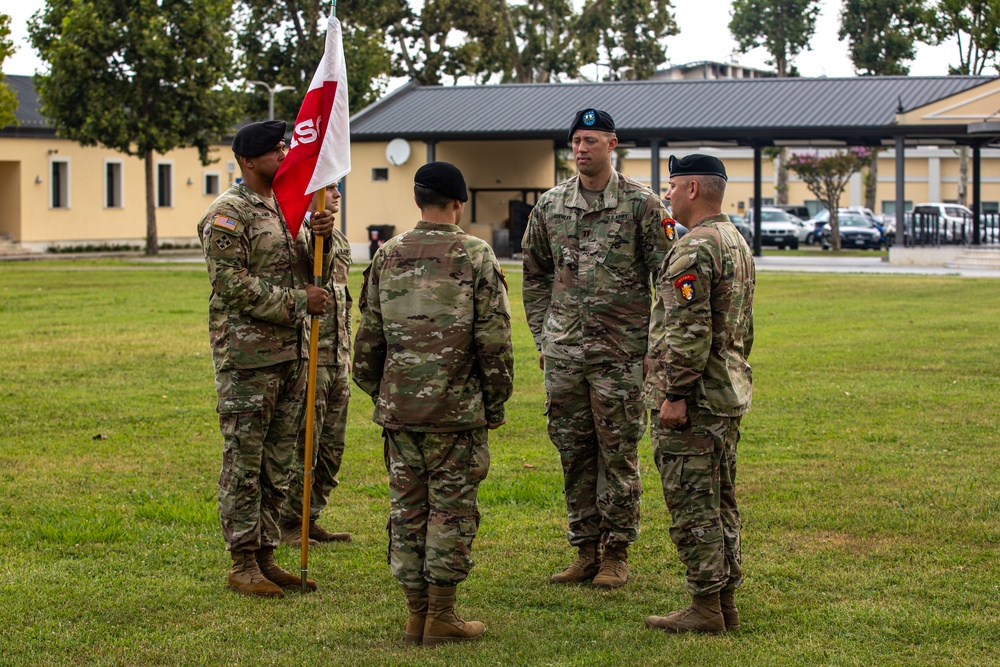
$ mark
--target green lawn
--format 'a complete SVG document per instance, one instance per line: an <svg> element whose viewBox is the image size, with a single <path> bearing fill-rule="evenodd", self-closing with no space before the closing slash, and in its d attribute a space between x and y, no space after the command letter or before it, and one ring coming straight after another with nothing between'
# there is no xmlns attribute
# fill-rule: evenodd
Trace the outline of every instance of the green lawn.
<svg viewBox="0 0 1000 667"><path fill-rule="evenodd" d="M203 266L110 261L0 263L0 665L327 665L997 665L1000 549L1000 281L940 277L761 273L757 287L754 409L744 420L737 487L744 518L745 583L738 596L744 630L723 636L670 636L643 628L643 619L687 603L647 437L640 452L645 487L642 532L630 555L631 580L624 589L600 593L588 587L551 587L546 580L569 561L558 458L545 433L542 380L520 302L520 273L508 270L515 323L516 387L506 426L492 434L493 468L481 488L482 525L475 547L476 568L460 590L459 612L488 624L484 641L425 650L400 643L406 608L385 562L388 500L379 429L370 422L371 402L355 389L341 481L322 523L355 534L353 543L312 549L309 568L321 591L273 602L239 596L223 588L229 561L221 538L215 502L221 448L206 324L208 284ZM298 566L298 552L282 547L277 558L290 570Z"/></svg>

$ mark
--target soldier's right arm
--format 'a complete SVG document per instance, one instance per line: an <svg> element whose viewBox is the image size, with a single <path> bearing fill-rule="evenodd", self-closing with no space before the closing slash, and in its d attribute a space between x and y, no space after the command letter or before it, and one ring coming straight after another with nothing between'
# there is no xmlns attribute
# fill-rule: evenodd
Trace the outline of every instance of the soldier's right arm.
<svg viewBox="0 0 1000 667"><path fill-rule="evenodd" d="M522 241L523 259L523 272L522 295L528 323L538 350L542 350L542 337L545 318L550 303L555 273L555 265L547 231L539 205L536 205L529 216L527 228Z"/></svg>
<svg viewBox="0 0 1000 667"><path fill-rule="evenodd" d="M387 351L387 344L384 333L379 293L379 267L381 255L377 254L375 258L364 273L364 281L359 300L360 317L359 326L354 342L354 356L352 375L354 382L374 400L378 398Z"/></svg>
<svg viewBox="0 0 1000 667"><path fill-rule="evenodd" d="M215 293L228 307L247 314L254 318L287 326L295 326L306 317L308 303L306 290L281 287L249 272L250 241L245 232L245 226L233 210L219 209L206 216L203 240L209 275Z"/></svg>

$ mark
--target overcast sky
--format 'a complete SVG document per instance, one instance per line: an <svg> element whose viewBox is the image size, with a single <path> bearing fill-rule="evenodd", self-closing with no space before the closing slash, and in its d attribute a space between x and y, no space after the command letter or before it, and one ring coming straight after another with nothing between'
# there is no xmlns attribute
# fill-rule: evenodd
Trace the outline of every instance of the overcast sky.
<svg viewBox="0 0 1000 667"><path fill-rule="evenodd" d="M680 34L667 40L667 54L671 64L676 65L705 60L727 62L732 58L735 45L728 32L732 0L674 0L674 11ZM822 10L809 51L802 54L794 61L803 76L849 77L855 75L844 43L838 40L839 16L842 0L821 0ZM44 5L44 0L11 0L2 11L11 16L12 39L18 51L3 63L3 73L29 75L42 65L28 43L26 25L31 15ZM920 46L917 57L911 66L911 75L947 75L949 64L958 64L958 47L953 43L936 47ZM745 55L734 56L739 64L765 69L768 54L759 47ZM587 76L593 79L597 68L592 66L593 72L585 70ZM988 73L996 75L996 70L991 68Z"/></svg>

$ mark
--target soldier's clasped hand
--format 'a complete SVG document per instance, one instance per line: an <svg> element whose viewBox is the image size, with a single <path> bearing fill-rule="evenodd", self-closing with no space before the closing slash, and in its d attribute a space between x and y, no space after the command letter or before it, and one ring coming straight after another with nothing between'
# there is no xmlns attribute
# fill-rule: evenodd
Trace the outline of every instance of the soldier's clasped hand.
<svg viewBox="0 0 1000 667"><path fill-rule="evenodd" d="M308 302L307 305L307 313L311 315L320 315L324 313L331 298L330 293L326 290L313 285L307 285L306 288Z"/></svg>

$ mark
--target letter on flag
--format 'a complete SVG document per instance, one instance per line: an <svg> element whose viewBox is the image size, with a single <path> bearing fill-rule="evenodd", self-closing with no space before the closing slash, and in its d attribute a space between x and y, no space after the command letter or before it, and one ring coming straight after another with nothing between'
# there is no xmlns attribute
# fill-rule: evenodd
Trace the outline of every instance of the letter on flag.
<svg viewBox="0 0 1000 667"><path fill-rule="evenodd" d="M297 235L305 214L308 210L312 194L320 189L334 184L350 171L350 149L348 93L341 25L335 15L329 18L324 56L315 73L296 118L290 147L276 174L273 184L274 194L293 238Z"/></svg>

